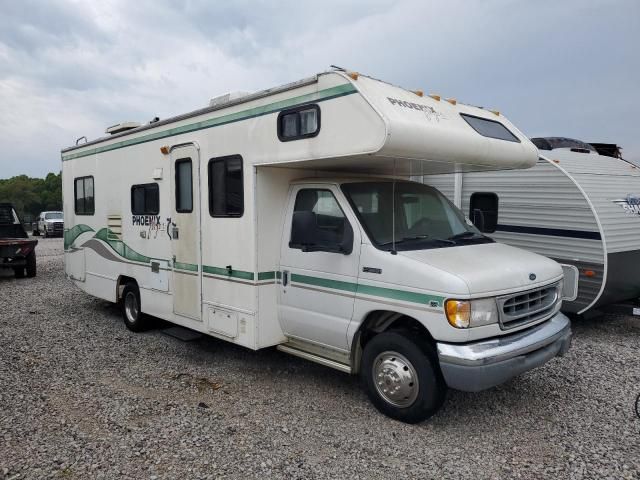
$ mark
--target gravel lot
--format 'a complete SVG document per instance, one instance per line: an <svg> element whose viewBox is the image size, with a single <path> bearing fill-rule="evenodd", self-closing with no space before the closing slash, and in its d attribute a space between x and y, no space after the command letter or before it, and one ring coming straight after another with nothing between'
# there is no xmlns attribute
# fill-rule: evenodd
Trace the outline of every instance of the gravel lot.
<svg viewBox="0 0 640 480"><path fill-rule="evenodd" d="M64 278L61 239L38 239L38 277L18 280L7 274L0 276L0 479L80 478L258 478L640 478L640 419L636 418L632 408L640 389L640 320L615 315L592 321L574 321L574 344L568 355L497 388L474 395L451 391L442 411L428 422L411 427L378 415L353 377L271 350L254 352L206 337L186 343L154 330L139 335L126 331L116 307L82 293Z"/></svg>

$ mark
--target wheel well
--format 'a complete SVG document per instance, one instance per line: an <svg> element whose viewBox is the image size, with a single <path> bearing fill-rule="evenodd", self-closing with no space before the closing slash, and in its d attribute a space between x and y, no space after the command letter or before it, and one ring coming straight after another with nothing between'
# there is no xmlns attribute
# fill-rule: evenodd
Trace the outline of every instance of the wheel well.
<svg viewBox="0 0 640 480"><path fill-rule="evenodd" d="M408 332L412 335L421 337L431 344L435 344L435 341L425 326L414 318L397 312L381 310L377 310L369 313L364 319L354 337L351 348L352 368L352 373L358 373L360 369L360 364L363 350L367 343L376 335L383 332L393 330L400 330Z"/></svg>
<svg viewBox="0 0 640 480"><path fill-rule="evenodd" d="M117 279L116 290L116 302L120 302L124 288L127 284L132 283L138 286L137 282L134 278L127 276L122 275Z"/></svg>

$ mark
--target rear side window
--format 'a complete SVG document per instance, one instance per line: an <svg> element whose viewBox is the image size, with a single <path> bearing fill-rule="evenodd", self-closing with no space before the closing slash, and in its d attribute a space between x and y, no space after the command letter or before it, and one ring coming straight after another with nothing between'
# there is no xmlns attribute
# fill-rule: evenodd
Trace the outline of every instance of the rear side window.
<svg viewBox="0 0 640 480"><path fill-rule="evenodd" d="M208 166L209 209L211 217L242 217L244 210L243 179L243 170L242 157L238 155L216 158L210 160Z"/></svg>
<svg viewBox="0 0 640 480"><path fill-rule="evenodd" d="M487 119L466 114L461 114L462 118L478 133L486 137L519 143L520 141L516 136L501 123L497 121Z"/></svg>
<svg viewBox="0 0 640 480"><path fill-rule="evenodd" d="M157 183L151 183L149 184L135 185L131 187L131 210L133 215L157 215L159 212L159 187Z"/></svg>
<svg viewBox="0 0 640 480"><path fill-rule="evenodd" d="M469 216L476 227L481 231L485 233L492 233L496 231L498 220L498 208L499 200L497 194L490 192L476 192L471 195L470 200Z"/></svg>
<svg viewBox="0 0 640 480"><path fill-rule="evenodd" d="M318 105L313 104L282 111L278 116L278 137L283 142L313 137L318 135L320 128L320 109Z"/></svg>
<svg viewBox="0 0 640 480"><path fill-rule="evenodd" d="M192 170L192 160L188 158L177 160L175 164L175 201L176 211L180 213L189 213L193 211L193 193Z"/></svg>
<svg viewBox="0 0 640 480"><path fill-rule="evenodd" d="M74 182L74 193L75 201L74 210L77 215L94 215L95 211L94 192L94 180L93 176L76 178Z"/></svg>

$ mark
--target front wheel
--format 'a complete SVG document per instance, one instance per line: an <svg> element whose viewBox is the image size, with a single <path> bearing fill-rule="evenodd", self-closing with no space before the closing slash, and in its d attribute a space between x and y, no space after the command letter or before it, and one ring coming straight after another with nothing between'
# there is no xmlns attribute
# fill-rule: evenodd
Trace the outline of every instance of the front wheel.
<svg viewBox="0 0 640 480"><path fill-rule="evenodd" d="M130 331L139 332L146 330L148 325L146 316L142 313L141 308L139 289L135 283L128 283L123 290L121 301L121 309L125 325Z"/></svg>
<svg viewBox="0 0 640 480"><path fill-rule="evenodd" d="M378 334L366 344L363 354L361 374L371 401L380 412L394 419L407 423L417 423L428 419L438 411L444 401L447 387L441 375L432 349L428 343L419 339L413 340L403 333L392 331Z"/></svg>

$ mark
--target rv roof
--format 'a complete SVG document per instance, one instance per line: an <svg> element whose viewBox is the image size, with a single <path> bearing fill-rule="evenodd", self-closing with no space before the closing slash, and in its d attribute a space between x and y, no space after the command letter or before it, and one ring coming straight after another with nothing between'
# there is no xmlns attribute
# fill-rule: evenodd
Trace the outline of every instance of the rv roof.
<svg viewBox="0 0 640 480"><path fill-rule="evenodd" d="M265 97L297 88L309 84L316 83L320 74L280 86L260 91L227 101L228 102L206 107L162 120L123 131L111 135L98 138L80 145L68 147L62 150L63 153L96 144L105 141L137 133L146 130L158 127L196 116L212 112Z"/></svg>
<svg viewBox="0 0 640 480"><path fill-rule="evenodd" d="M565 137L539 137L537 138L531 138L532 143L540 150L545 150L547 151L562 148L585 150L587 151L583 153L596 152L596 149L591 145L582 141Z"/></svg>

